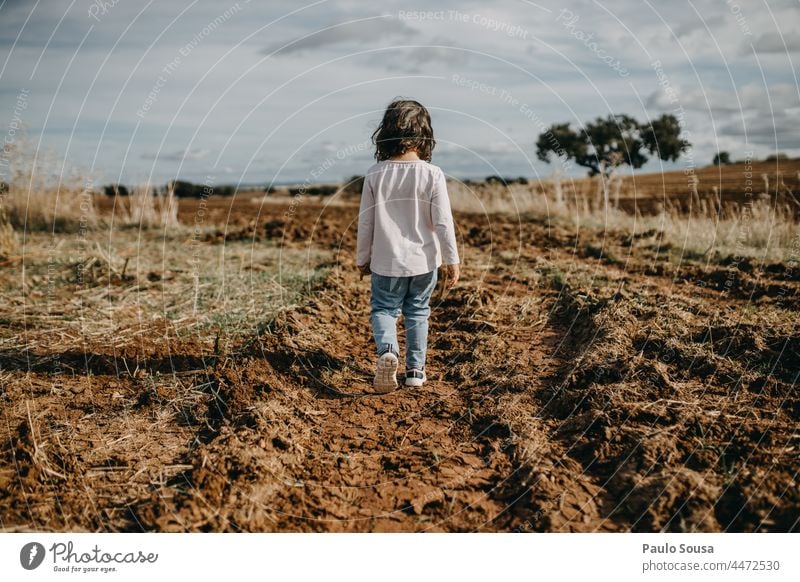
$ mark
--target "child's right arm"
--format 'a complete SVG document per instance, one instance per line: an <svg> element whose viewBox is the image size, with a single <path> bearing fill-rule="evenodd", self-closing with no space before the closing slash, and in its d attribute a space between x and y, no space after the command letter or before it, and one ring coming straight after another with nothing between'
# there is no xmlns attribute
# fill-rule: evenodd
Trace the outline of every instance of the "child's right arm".
<svg viewBox="0 0 800 582"><path fill-rule="evenodd" d="M371 261L371 255L374 226L374 214L375 210L374 197L368 176L365 176L361 197L358 223L357 238L357 253L356 262L357 266L361 272L362 276L369 273L369 265Z"/></svg>

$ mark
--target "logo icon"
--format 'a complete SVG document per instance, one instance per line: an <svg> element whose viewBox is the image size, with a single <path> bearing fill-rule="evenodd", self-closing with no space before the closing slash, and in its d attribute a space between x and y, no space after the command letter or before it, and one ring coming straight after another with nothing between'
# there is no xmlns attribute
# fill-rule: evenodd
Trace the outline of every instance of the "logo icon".
<svg viewBox="0 0 800 582"><path fill-rule="evenodd" d="M20 552L20 562L23 568L27 570L33 570L40 566L45 557L45 549L43 545L37 542L30 542L23 546Z"/></svg>

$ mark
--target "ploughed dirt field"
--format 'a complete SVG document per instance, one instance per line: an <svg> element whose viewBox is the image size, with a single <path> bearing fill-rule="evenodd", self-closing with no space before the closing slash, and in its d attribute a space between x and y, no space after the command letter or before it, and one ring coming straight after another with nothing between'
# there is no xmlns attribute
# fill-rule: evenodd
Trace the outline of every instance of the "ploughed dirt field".
<svg viewBox="0 0 800 582"><path fill-rule="evenodd" d="M50 251L3 267L5 303L0 361L0 525L4 530L181 531L795 531L800 529L800 396L796 387L800 370L800 272L795 265L762 264L750 259L713 261L672 248L656 230L633 237L612 231L577 233L532 216L456 214L463 263L462 282L450 293L435 293L429 343L428 384L383 395L371 394L373 347L369 325L369 285L354 268L356 205L310 201L258 204L213 199L204 202L203 227L198 236L128 233L134 252L88 261L57 260L51 241L36 243ZM176 261L194 251L202 273L221 252L232 271L207 283L198 301ZM181 201L181 222L193 225L200 202ZM142 255L154 252L177 257L137 268ZM80 262L79 280L63 275ZM199 314L216 313L210 325Z"/></svg>

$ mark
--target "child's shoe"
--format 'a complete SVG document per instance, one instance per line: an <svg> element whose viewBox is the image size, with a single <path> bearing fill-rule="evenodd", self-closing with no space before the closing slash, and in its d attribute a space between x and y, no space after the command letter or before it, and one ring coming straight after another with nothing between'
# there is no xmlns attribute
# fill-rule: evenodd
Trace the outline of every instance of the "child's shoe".
<svg viewBox="0 0 800 582"><path fill-rule="evenodd" d="M427 380L426 375L424 370L414 369L408 369L405 374L405 386L412 387L420 387Z"/></svg>
<svg viewBox="0 0 800 582"><path fill-rule="evenodd" d="M396 374L398 366L398 356L391 351L387 351L378 358L373 385L376 390L381 393L386 393L397 389L398 385Z"/></svg>

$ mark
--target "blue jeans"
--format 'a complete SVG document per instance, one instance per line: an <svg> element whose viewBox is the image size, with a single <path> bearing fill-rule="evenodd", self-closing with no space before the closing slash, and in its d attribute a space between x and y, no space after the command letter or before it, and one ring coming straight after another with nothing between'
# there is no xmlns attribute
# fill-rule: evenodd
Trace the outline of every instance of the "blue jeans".
<svg viewBox="0 0 800 582"><path fill-rule="evenodd" d="M406 333L406 369L424 369L426 356L428 329L428 320L430 313L429 301L437 282L437 270L425 274L407 277L389 277L372 273L371 278L371 322L378 355L390 350L399 355L399 346L397 338L396 322L401 312L404 317Z"/></svg>

